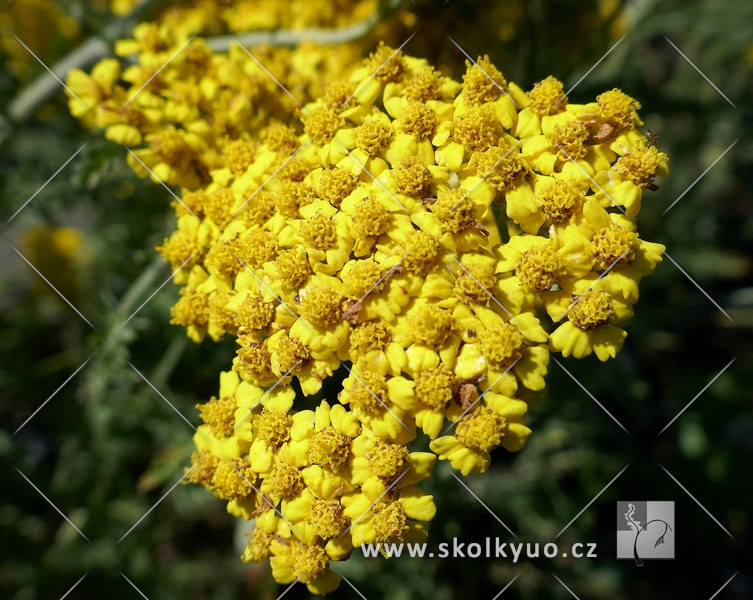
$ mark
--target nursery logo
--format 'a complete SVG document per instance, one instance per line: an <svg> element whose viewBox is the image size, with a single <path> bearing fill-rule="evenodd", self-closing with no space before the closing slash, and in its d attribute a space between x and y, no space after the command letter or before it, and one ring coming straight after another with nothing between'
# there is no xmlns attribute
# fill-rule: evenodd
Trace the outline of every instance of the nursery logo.
<svg viewBox="0 0 753 600"><path fill-rule="evenodd" d="M675 555L674 535L675 531L674 501L617 501L617 559L633 559L639 567L643 565L643 560L658 559L674 559Z"/></svg>

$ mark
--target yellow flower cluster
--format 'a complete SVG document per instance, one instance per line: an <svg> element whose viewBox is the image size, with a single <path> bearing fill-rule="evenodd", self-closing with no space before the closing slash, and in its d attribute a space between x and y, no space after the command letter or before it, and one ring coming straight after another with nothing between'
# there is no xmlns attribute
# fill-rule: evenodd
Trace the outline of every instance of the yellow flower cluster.
<svg viewBox="0 0 753 600"><path fill-rule="evenodd" d="M135 27L133 39L117 41L115 51L121 57L137 57L139 62L123 68L119 60L112 58L100 61L89 74L77 69L70 71L67 81L70 112L89 126L105 129L105 138L133 149L127 160L139 176L194 190L205 187L212 182L211 172L227 165L226 155L232 155L234 168L242 168L249 147L273 121L288 123L300 104L322 95L325 86L356 62L360 54L355 45L343 44L326 47L305 43L294 49L263 46L249 50L234 42L227 54L214 53L203 38L192 38L190 31L173 28L168 21L144 22Z"/></svg>
<svg viewBox="0 0 753 600"><path fill-rule="evenodd" d="M602 361L617 354L627 333L615 325L629 318L638 296L638 282L660 262L663 246L639 239L635 223L644 189L652 189L654 177L667 175L667 158L639 132L638 102L615 88L586 105L569 104L560 82L550 76L526 92L505 78L486 56L468 65L461 83L443 75L426 62L381 45L346 79L335 79L285 124L257 116L238 90L259 78L243 77L256 63L243 52L215 56L196 38L190 52L170 66L132 102L145 118L127 123L122 111L108 127L108 137L119 127L132 127L149 145L136 153L159 177L186 187L176 205L178 228L159 248L183 288L171 316L196 341L234 336L239 346L231 369L221 375L219 395L199 406L202 420L187 480L202 484L227 503L229 513L256 523L242 560L269 561L278 583L304 582L314 594L334 590L340 579L329 567L361 544L419 540L436 511L433 498L414 485L428 477L437 457L466 475L486 471L494 449L521 450L531 432L524 422L528 397L544 388L551 350L581 358L593 353ZM137 88L147 72L141 64L137 76L108 75L110 97L120 76ZM138 33L128 52L161 57ZM342 374L340 390L311 407L303 396L326 395ZM429 438L429 453L409 448L421 431ZM96 67L87 84L112 67L105 62ZM185 103L184 84L199 95L194 103ZM169 128L162 123L169 114L181 115Z"/></svg>

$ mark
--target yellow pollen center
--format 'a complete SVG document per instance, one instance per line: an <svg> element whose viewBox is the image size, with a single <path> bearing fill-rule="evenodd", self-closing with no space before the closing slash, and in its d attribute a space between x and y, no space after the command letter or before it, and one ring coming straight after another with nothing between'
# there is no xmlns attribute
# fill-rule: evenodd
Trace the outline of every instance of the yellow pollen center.
<svg viewBox="0 0 753 600"><path fill-rule="evenodd" d="M241 559L244 562L264 562L270 555L270 546L274 538L273 534L267 532L256 527L251 534L251 538L245 549Z"/></svg>
<svg viewBox="0 0 753 600"><path fill-rule="evenodd" d="M569 157L570 159L577 160L585 157L589 150L588 142L590 135L589 126L585 123L576 120L572 120L560 125L557 125L548 137L549 142L561 149L559 150L567 154L563 158Z"/></svg>
<svg viewBox="0 0 753 600"><path fill-rule="evenodd" d="M286 413L280 411L269 409L265 407L260 415L259 414L256 434L259 439L263 441L269 450L277 450L282 444L290 439L290 428L292 424L292 418Z"/></svg>
<svg viewBox="0 0 753 600"><path fill-rule="evenodd" d="M633 260L637 250L638 234L627 230L613 223L611 225L596 232L592 240L592 245L596 268L603 271L613 266L618 259L621 264L630 264Z"/></svg>
<svg viewBox="0 0 753 600"><path fill-rule="evenodd" d="M479 332L478 336L481 352L489 364L497 368L503 368L508 366L519 357L526 346L525 338L515 326L509 323L498 323Z"/></svg>
<svg viewBox="0 0 753 600"><path fill-rule="evenodd" d="M529 291L540 292L550 289L565 274L565 270L557 253L548 245L534 246L522 255L516 266L516 273L523 287Z"/></svg>
<svg viewBox="0 0 753 600"><path fill-rule="evenodd" d="M318 146L322 146L332 141L337 131L345 126L345 123L332 108L324 106L315 107L309 114L303 116L304 128L305 133L308 134L314 144Z"/></svg>
<svg viewBox="0 0 753 600"><path fill-rule="evenodd" d="M299 144L297 136L293 128L278 122L272 124L266 129L265 142L266 146L272 151L289 157Z"/></svg>
<svg viewBox="0 0 753 600"><path fill-rule="evenodd" d="M359 325L351 331L350 338L350 345L356 351L359 356L375 350L379 351L384 350L387 344L392 339L385 324L380 321L369 321Z"/></svg>
<svg viewBox="0 0 753 600"><path fill-rule="evenodd" d="M409 454L406 447L399 444L383 442L376 442L374 447L369 456L369 464L372 473L381 479L389 481L403 473L407 467L408 456Z"/></svg>
<svg viewBox="0 0 753 600"><path fill-rule="evenodd" d="M318 545L308 545L296 542L292 546L289 552L288 561L295 575L297 581L306 585L313 583L323 574L329 564L329 559L324 548Z"/></svg>
<svg viewBox="0 0 753 600"><path fill-rule="evenodd" d="M488 301L496 282L496 278L493 265L484 263L476 263L468 265L465 269L461 269L453 289L455 296L467 303L483 303Z"/></svg>
<svg viewBox="0 0 753 600"><path fill-rule="evenodd" d="M253 147L247 142L241 140L237 140L230 143L225 150L226 164L233 174L237 175L246 171L253 161L255 155Z"/></svg>
<svg viewBox="0 0 753 600"><path fill-rule="evenodd" d="M220 498L228 501L233 500L240 501L255 493L252 487L256 478L256 474L251 469L249 464L241 459L234 459L230 462L222 460L218 462L213 475L211 483L211 490Z"/></svg>
<svg viewBox="0 0 753 600"><path fill-rule="evenodd" d="M270 474L265 480L271 492L276 496L283 498L289 498L298 494L303 490L304 484L302 476L300 472L297 468L285 463L278 463L273 468Z"/></svg>
<svg viewBox="0 0 753 600"><path fill-rule="evenodd" d="M322 538L326 539L335 537L341 534L347 526L348 520L343 513L343 508L337 500L329 500L315 499L312 506L308 521L313 527L317 535Z"/></svg>
<svg viewBox="0 0 753 600"><path fill-rule="evenodd" d="M414 391L416 399L426 406L435 411L444 409L453 398L459 386L459 381L452 371L442 364L441 366L434 368L426 369L419 372L415 380L415 386Z"/></svg>
<svg viewBox="0 0 753 600"><path fill-rule="evenodd" d="M411 77L408 82L403 93L408 100L421 102L425 102L429 100L436 100L440 99L442 91L442 83L441 74L437 73L432 67L427 67Z"/></svg>
<svg viewBox="0 0 753 600"><path fill-rule="evenodd" d="M484 151L473 153L470 164L475 167L478 176L482 177L491 186L501 192L506 192L513 188L521 177L527 173L527 169L516 150L509 151L496 145Z"/></svg>
<svg viewBox="0 0 753 600"><path fill-rule="evenodd" d="M321 287L310 289L301 294L300 313L310 323L317 327L325 327L333 325L339 321L341 314L341 308L340 304L342 299L341 293L334 289Z"/></svg>
<svg viewBox="0 0 753 600"><path fill-rule="evenodd" d="M233 396L226 396L220 399L212 397L209 402L202 404L197 404L195 408L199 409L202 421L208 425L213 435L219 438L225 438L232 435L235 424L235 419L234 414L238 404Z"/></svg>
<svg viewBox="0 0 753 600"><path fill-rule="evenodd" d="M378 155L387 147L392 137L392 129L390 125L378 120L367 120L356 129L356 147L371 157Z"/></svg>
<svg viewBox="0 0 753 600"><path fill-rule="evenodd" d="M470 104L481 104L487 102L492 102L500 98L504 90L507 86L507 82L501 72L490 61L489 57L486 55L477 59L476 64L466 61L467 70L463 77L462 92Z"/></svg>
<svg viewBox="0 0 753 600"><path fill-rule="evenodd" d="M619 158L613 169L624 179L631 181L635 184L643 189L648 188L652 183L654 178L661 167L668 159L667 155L663 152L659 152L655 146L651 146L635 150Z"/></svg>
<svg viewBox="0 0 753 600"><path fill-rule="evenodd" d="M378 294L382 285L374 287L382 276L382 272L381 267L374 261L370 259L357 261L347 272L343 277L344 288L345 296L359 300L370 293Z"/></svg>
<svg viewBox="0 0 753 600"><path fill-rule="evenodd" d="M264 302L261 296L247 296L241 303L235 315L235 324L246 331L262 330L267 327L274 317L275 313L275 309L272 303Z"/></svg>
<svg viewBox="0 0 753 600"><path fill-rule="evenodd" d="M614 315L613 303L610 297L606 292L594 290L589 290L578 299L576 303L569 309L568 318L571 323L580 329L585 330L590 330L605 324L609 322L610 318Z"/></svg>
<svg viewBox="0 0 753 600"><path fill-rule="evenodd" d="M374 73L375 78L383 82L394 81L400 80L405 70L405 67L401 51L393 49L381 42L375 52L370 53L370 57L363 62L369 73Z"/></svg>
<svg viewBox="0 0 753 600"><path fill-rule="evenodd" d="M193 325L199 327L205 326L208 321L209 305L208 294L183 287L181 290L181 297L177 303L171 308L171 324L180 325L186 327Z"/></svg>
<svg viewBox="0 0 753 600"><path fill-rule="evenodd" d="M237 254L238 258L246 265L250 267L258 268L262 267L264 263L275 259L277 252L277 239L275 235L263 229L253 229L242 238L236 241Z"/></svg>
<svg viewBox="0 0 753 600"><path fill-rule="evenodd" d="M405 510L401 504L395 501L388 504L382 507L374 507L371 521L371 525L376 535L376 542L384 542L402 539L403 533L407 530Z"/></svg>
<svg viewBox="0 0 753 600"><path fill-rule="evenodd" d="M258 380L263 380L272 376L271 363L271 357L266 346L262 343L252 343L241 347L237 351L237 358L233 365L234 370L238 371L244 379L252 383Z"/></svg>
<svg viewBox="0 0 753 600"><path fill-rule="evenodd" d="M218 464L220 460L208 450L202 450L199 452L193 451L191 458L191 469L186 468L186 481L202 485L209 488Z"/></svg>
<svg viewBox="0 0 753 600"><path fill-rule="evenodd" d="M437 258L439 250L439 244L432 234L422 231L412 231L407 233L405 237L406 249L401 265L407 269L410 273L421 276L425 275Z"/></svg>
<svg viewBox="0 0 753 600"><path fill-rule="evenodd" d="M324 215L318 213L308 220L301 223L300 229L301 235L306 243L319 250L325 250L334 246L337 240L337 235L335 223L332 219Z"/></svg>
<svg viewBox="0 0 753 600"><path fill-rule="evenodd" d="M431 173L425 163L416 157L406 157L401 160L400 164L395 167L391 172L394 188L398 193L415 198L419 198L423 197L427 194L431 177Z"/></svg>
<svg viewBox="0 0 753 600"><path fill-rule="evenodd" d="M456 189L444 189L439 192L437 200L429 207L432 213L435 214L443 230L456 234L460 233L469 227L474 221L475 203L466 190L460 188Z"/></svg>
<svg viewBox="0 0 753 600"><path fill-rule="evenodd" d="M413 135L418 139L429 138L437 124L438 118L434 110L424 104L417 102L409 102L401 113L397 119L397 126L401 131Z"/></svg>
<svg viewBox="0 0 753 600"><path fill-rule="evenodd" d="M318 186L318 192L321 198L327 201L334 206L339 207L341 203L356 187L358 181L357 177L347 170L336 167L332 169L324 170L321 175Z"/></svg>
<svg viewBox="0 0 753 600"><path fill-rule="evenodd" d="M278 279L284 288L289 289L297 289L309 276L312 272L307 254L305 250L301 248L295 248L287 250L282 250L279 254L275 262L275 267Z"/></svg>
<svg viewBox="0 0 753 600"><path fill-rule="evenodd" d="M456 436L462 445L470 449L482 452L489 452L500 445L506 431L506 419L488 406L480 406L473 410L471 414L462 418L456 427Z"/></svg>
<svg viewBox="0 0 753 600"><path fill-rule="evenodd" d="M354 232L356 238L361 239L380 235L386 231L389 225L391 219L391 215L388 209L378 200L371 196L363 199L363 201L357 204L353 218Z"/></svg>
<svg viewBox="0 0 753 600"><path fill-rule="evenodd" d="M354 376L350 387L347 391L347 398L353 408L360 412L372 415L378 415L383 411L387 392L387 388L383 378L375 372L364 369L360 369L358 373L358 379Z"/></svg>
<svg viewBox="0 0 753 600"><path fill-rule="evenodd" d="M431 304L422 306L410 319L410 330L414 340L419 343L436 350L443 344L451 332L452 322L451 314L446 310L434 305Z"/></svg>
<svg viewBox="0 0 753 600"><path fill-rule="evenodd" d="M502 128L491 106L472 107L463 115L455 119L452 128L453 139L463 145L467 151L482 151L498 144L502 133Z"/></svg>
<svg viewBox="0 0 753 600"><path fill-rule="evenodd" d="M618 87L597 96L597 110L599 119L616 127L626 127L633 124L635 117L635 112L642 107L636 100L625 94Z"/></svg>
<svg viewBox="0 0 753 600"><path fill-rule="evenodd" d="M527 92L527 96L530 102L529 106L534 113L540 116L552 115L561 112L567 106L567 98L564 94L563 84L554 77L550 76L540 82L536 83L531 91Z"/></svg>
<svg viewBox="0 0 753 600"><path fill-rule="evenodd" d="M351 441L349 437L330 426L316 432L309 442L308 455L309 459L315 464L328 469L336 474L347 461L350 453Z"/></svg>
<svg viewBox="0 0 753 600"><path fill-rule="evenodd" d="M539 197L542 202L544 211L548 219L554 223L561 223L568 220L582 208L584 193L575 182L567 180L556 180L541 190Z"/></svg>
<svg viewBox="0 0 753 600"><path fill-rule="evenodd" d="M298 338L292 337L282 337L279 341L275 350L276 355L279 362L280 369L284 372L290 371L296 364L303 363L310 358L310 354L309 350Z"/></svg>

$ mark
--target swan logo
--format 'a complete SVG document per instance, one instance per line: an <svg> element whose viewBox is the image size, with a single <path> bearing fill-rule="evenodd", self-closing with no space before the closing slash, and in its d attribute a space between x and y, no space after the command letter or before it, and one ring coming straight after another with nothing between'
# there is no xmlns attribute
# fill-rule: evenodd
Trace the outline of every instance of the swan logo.
<svg viewBox="0 0 753 600"><path fill-rule="evenodd" d="M674 501L617 501L617 559L633 559L638 566L642 566L644 560L665 559L675 559L675 532Z"/></svg>

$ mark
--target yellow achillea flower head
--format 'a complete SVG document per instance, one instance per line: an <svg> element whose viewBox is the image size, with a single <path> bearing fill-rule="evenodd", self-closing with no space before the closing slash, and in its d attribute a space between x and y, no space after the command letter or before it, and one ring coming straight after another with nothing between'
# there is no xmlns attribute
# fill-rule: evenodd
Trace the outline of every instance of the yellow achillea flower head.
<svg viewBox="0 0 753 600"><path fill-rule="evenodd" d="M295 117L288 101L263 100L274 92L249 56L236 50L217 56L196 38L186 56L167 66L151 89L132 99L141 116L113 112L105 128L128 124L139 157L161 179L184 186L176 230L158 249L176 270L182 297L173 309L173 322L186 328L191 339L235 337L239 345L231 369L221 375L219 395L199 407L202 420L187 480L202 484L227 503L230 514L257 521L242 560L269 561L278 583L301 581L314 593L332 592L339 580L330 567L362 543L421 540L436 511L433 498L414 486L429 476L437 457L465 475L486 471L497 452L522 450L531 432L524 422L528 404L515 396L543 390L551 352L582 358L594 352L601 361L617 355L627 334L615 325L630 318L641 278L653 272L665 248L640 238L635 221L644 192L667 173L667 157L637 132L639 103L617 89L601 94L593 104L573 104L553 76L540 81L526 94L484 57L468 65L461 82L444 76L427 63L381 44L359 67L321 87L322 72L296 72L284 59L304 60L298 50L262 51L284 82L297 79L307 99ZM142 64L124 73L105 62L90 75L76 74L73 79L97 107L144 79ZM152 63L177 45L164 27L148 26L119 48ZM302 410L297 385L306 397L325 389L329 397L314 410ZM414 449L419 431L429 436L429 452ZM327 50L306 48L315 58Z"/></svg>

